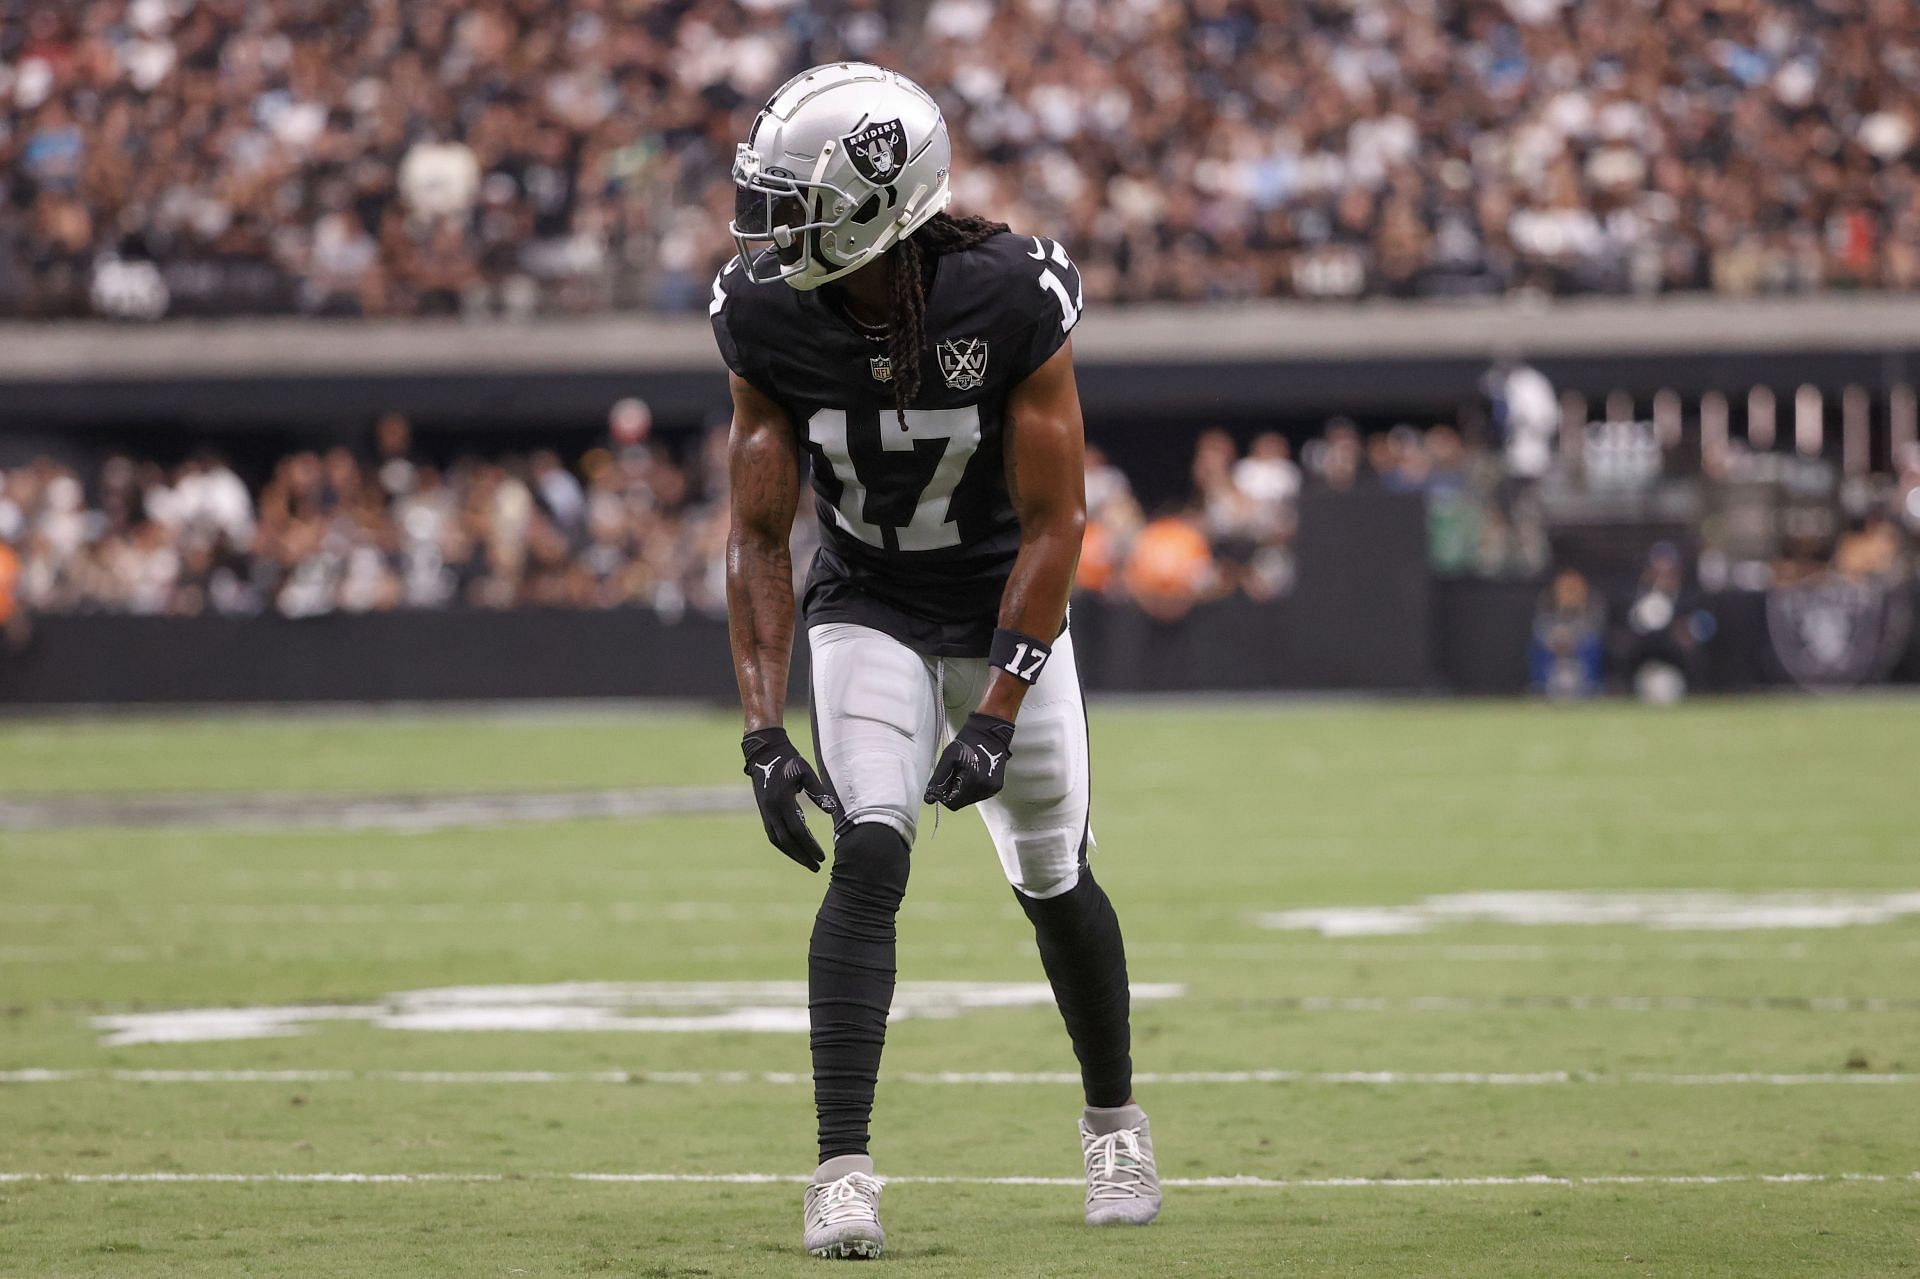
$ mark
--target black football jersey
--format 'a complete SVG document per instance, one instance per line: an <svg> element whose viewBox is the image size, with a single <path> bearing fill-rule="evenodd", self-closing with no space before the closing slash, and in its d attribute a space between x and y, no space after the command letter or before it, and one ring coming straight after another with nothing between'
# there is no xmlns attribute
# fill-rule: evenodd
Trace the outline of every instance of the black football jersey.
<svg viewBox="0 0 1920 1279"><path fill-rule="evenodd" d="M822 290L801 292L781 283L751 284L735 259L715 278L709 310L727 367L784 408L809 454L822 538L801 602L806 625L842 621L872 626L931 656L985 656L1003 591L1019 545L1019 528L1003 478L1006 406L1010 391L1062 347L1082 311L1081 278L1064 249L1050 239L1006 233L936 259L927 289L919 395L898 421L886 342L860 330Z"/></svg>

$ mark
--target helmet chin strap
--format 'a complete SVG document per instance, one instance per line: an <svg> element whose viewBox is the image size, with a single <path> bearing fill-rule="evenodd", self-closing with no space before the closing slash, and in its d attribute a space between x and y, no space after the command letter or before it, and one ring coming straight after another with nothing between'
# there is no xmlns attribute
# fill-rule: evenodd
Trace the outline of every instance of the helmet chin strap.
<svg viewBox="0 0 1920 1279"><path fill-rule="evenodd" d="M901 211L894 220L898 234L904 234L907 227L913 220L919 204L927 195L930 189L928 185L923 183L915 189L910 197L903 202Z"/></svg>
<svg viewBox="0 0 1920 1279"><path fill-rule="evenodd" d="M808 222L819 216L819 211L813 208L813 200L818 198L818 184L824 183L826 173L837 151L837 143L830 140L823 145L815 163L811 179L812 187L806 200ZM803 257L825 262L818 240L819 231L810 233L814 238L813 243L803 247ZM783 243L776 234L776 244L784 250L793 244L793 234L790 228L776 228L787 232Z"/></svg>

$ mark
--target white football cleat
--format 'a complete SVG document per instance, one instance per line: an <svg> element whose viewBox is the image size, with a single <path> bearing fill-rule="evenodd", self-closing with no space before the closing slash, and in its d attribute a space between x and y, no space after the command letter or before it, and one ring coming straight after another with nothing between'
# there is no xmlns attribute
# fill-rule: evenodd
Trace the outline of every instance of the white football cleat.
<svg viewBox="0 0 1920 1279"><path fill-rule="evenodd" d="M822 1164L803 1196L803 1239L806 1250L815 1257L838 1259L877 1259L884 1249L885 1235L878 1218L878 1203L883 1183L872 1174L872 1160L864 1155L839 1156Z"/></svg>
<svg viewBox="0 0 1920 1279"><path fill-rule="evenodd" d="M1148 1120L1141 1107L1133 1104L1111 1109L1087 1108L1080 1123L1087 1182L1085 1220L1089 1226L1148 1224L1159 1214L1161 1197Z"/></svg>

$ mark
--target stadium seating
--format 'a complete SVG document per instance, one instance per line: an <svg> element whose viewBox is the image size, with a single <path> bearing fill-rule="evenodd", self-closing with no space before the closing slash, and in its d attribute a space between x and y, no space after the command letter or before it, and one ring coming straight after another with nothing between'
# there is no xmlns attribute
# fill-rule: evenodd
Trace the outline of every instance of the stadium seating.
<svg viewBox="0 0 1920 1279"><path fill-rule="evenodd" d="M1920 73L1908 51L1920 40L1920 10L1896 0L1862 4L1505 0L1309 3L1286 0L1034 0L999 6L976 0L721 3L291 0L236 4L108 0L83 6L29 5L0 44L0 315L366 314L697 309L728 242L730 145L781 78L812 61L858 56L895 64L933 86L953 121L957 202L1057 236L1075 251L1093 300L1718 290L1739 293L1920 286L1920 184L1913 175Z"/></svg>

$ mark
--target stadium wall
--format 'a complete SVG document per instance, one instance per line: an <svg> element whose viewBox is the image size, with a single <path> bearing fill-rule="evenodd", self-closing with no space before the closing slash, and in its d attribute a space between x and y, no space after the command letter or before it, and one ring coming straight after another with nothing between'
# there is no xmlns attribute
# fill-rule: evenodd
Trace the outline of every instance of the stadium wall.
<svg viewBox="0 0 1920 1279"><path fill-rule="evenodd" d="M38 619L28 648L0 658L0 705L659 697L729 701L734 685L724 619L691 616L673 622L646 610L577 611L522 608L234 619L56 615ZM1084 683L1097 691L1185 691L1247 689L1425 689L1433 684L1430 578L1425 561L1424 506L1417 496L1368 493L1315 495L1303 504L1299 585L1287 600L1263 605L1240 597L1205 606L1177 623L1156 622L1132 604L1085 597L1073 606ZM795 701L805 699L804 653L796 653Z"/></svg>
<svg viewBox="0 0 1920 1279"><path fill-rule="evenodd" d="M1587 394L1728 391L1764 384L1789 393L1802 382L1833 390L1855 384L1875 393L1920 381L1920 301L1898 296L1828 296L1787 300L1693 298L1453 305L1382 302L1359 305L1272 303L1193 309L1146 307L1092 313L1073 333L1083 397L1095 428L1169 416L1427 412L1473 398L1490 357L1525 356L1562 388ZM316 321L177 322L149 327L87 323L0 326L0 429L45 429L123 421L188 430L324 424L398 409L427 422L522 428L600 420L615 398L642 395L664 427L693 425L727 405L720 364L704 320L611 317L532 323L347 323Z"/></svg>
<svg viewBox="0 0 1920 1279"><path fill-rule="evenodd" d="M588 611L522 608L243 618L80 615L39 617L24 651L0 651L0 708L70 705L341 702L658 697L730 704L735 696L725 619L693 615L672 621L645 609ZM1284 600L1260 602L1237 596L1200 606L1179 621L1157 621L1130 602L1083 596L1073 603L1073 623L1083 682L1093 692L1376 691L1503 695L1523 692L1539 582L1435 578L1425 564L1423 507L1418 497L1367 492L1309 495L1303 500L1298 585ZM1721 591L1701 598L1719 625L1695 673L1703 690L1729 692L1788 682L1769 629L1765 594ZM1920 631L1914 631L1890 674L1896 682L1920 681ZM805 645L796 648L791 702L804 704L807 678ZM1920 590L1907 603L1920 613Z"/></svg>
<svg viewBox="0 0 1920 1279"><path fill-rule="evenodd" d="M32 644L22 652L0 652L0 708L68 706L662 697L730 705L735 695L723 619L690 617L673 623L644 610L589 612L528 609L340 615L308 619L49 617L37 620ZM1424 618L1357 593L1358 608L1330 611L1298 596L1267 604L1236 598L1205 606L1177 623L1158 623L1131 605L1088 599L1075 603L1074 624L1083 680L1092 692L1370 691L1510 695L1526 691L1530 626L1540 587L1535 583L1444 580L1424 584ZM1787 682L1770 638L1762 595L1732 593L1707 599L1721 625L1699 671L1703 691L1735 692ZM1891 678L1903 684L1920 680L1920 639L1911 639ZM805 646L796 650L791 703L805 704Z"/></svg>

